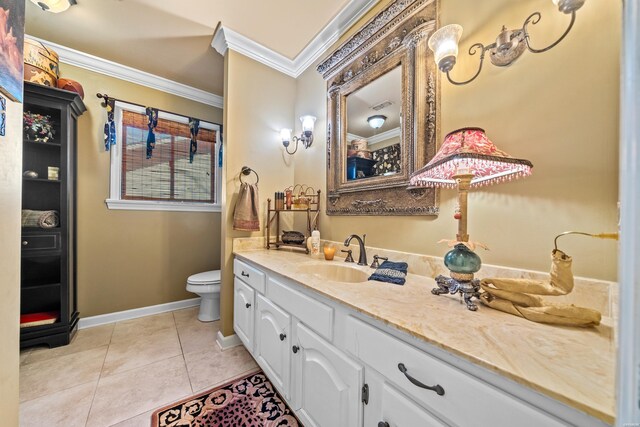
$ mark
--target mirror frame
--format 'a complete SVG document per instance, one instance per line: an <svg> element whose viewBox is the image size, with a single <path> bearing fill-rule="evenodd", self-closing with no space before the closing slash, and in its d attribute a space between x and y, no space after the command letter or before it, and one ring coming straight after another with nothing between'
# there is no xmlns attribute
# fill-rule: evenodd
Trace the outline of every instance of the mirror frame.
<svg viewBox="0 0 640 427"><path fill-rule="evenodd" d="M438 215L438 191L430 188L408 188L410 174L422 167L435 155L439 129L440 81L433 55L427 46L428 37L436 30L438 22L438 0L396 0L374 17L319 65L317 69L327 82L327 206L326 211L328 215ZM346 180L347 128L347 96L394 69L397 65L402 67L402 85L403 95L401 136L401 173L396 176L380 176L350 181Z"/></svg>

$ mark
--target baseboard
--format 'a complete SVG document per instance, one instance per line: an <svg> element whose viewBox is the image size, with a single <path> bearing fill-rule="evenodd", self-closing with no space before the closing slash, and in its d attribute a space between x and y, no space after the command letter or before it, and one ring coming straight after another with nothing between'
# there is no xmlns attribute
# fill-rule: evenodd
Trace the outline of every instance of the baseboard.
<svg viewBox="0 0 640 427"><path fill-rule="evenodd" d="M223 351L236 346L242 345L240 338L235 334L228 336L224 336L219 330L216 338L216 342Z"/></svg>
<svg viewBox="0 0 640 427"><path fill-rule="evenodd" d="M200 297L151 306L144 307L106 314L82 318L78 321L78 329L83 329L116 322L126 320L167 312L198 306L200 303Z"/></svg>

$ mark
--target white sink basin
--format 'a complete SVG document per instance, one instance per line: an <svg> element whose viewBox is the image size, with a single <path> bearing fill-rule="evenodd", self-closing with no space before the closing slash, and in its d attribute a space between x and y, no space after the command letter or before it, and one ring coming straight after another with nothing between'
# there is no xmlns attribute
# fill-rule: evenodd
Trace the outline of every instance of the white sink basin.
<svg viewBox="0 0 640 427"><path fill-rule="evenodd" d="M313 264L299 267L301 272L314 275L319 278L329 281L348 283L357 283L366 282L370 275L369 273L349 266L330 264Z"/></svg>

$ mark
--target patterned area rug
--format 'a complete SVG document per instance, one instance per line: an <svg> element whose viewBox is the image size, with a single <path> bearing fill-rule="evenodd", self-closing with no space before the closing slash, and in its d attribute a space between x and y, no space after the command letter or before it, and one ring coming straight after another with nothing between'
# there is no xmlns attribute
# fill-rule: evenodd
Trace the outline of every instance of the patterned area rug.
<svg viewBox="0 0 640 427"><path fill-rule="evenodd" d="M151 427L291 427L297 427L301 425L293 413L287 406L263 373L259 370L228 382L211 390L183 400L163 408L153 413Z"/></svg>

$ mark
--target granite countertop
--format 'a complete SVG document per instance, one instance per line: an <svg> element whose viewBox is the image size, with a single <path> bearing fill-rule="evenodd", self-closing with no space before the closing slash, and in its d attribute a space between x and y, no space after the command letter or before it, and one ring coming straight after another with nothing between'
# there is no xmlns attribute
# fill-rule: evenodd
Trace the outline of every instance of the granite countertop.
<svg viewBox="0 0 640 427"><path fill-rule="evenodd" d="M404 286L372 281L361 283L341 283L322 280L317 276L304 272L305 265L334 263L341 264L341 260L329 261L315 260L301 253L261 249L234 251L235 255L288 278L335 301L383 322L393 327L531 388L612 425L615 415L615 368L616 348L611 328L603 325L596 328L578 328L554 326L536 323L483 306L476 312L467 311L460 303L458 296L433 296L430 291L436 284L432 278L409 274ZM368 272L372 269L349 264Z"/></svg>

